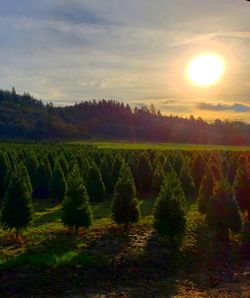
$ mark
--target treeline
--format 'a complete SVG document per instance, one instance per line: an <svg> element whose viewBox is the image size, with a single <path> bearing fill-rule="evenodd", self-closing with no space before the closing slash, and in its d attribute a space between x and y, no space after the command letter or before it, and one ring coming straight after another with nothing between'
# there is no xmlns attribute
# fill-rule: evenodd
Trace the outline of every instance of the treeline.
<svg viewBox="0 0 250 298"><path fill-rule="evenodd" d="M63 107L56 107L51 104L44 105L42 102L35 99L29 94L18 95L13 87L12 91L8 91L0 90L0 138L5 139L15 138L39 140L46 139L77 139L90 138L123 139L134 141L151 141L185 143L213 144L232 145L250 145L250 125L242 122L232 122L217 120L213 123L209 124L200 118L195 119L192 115L188 119L184 118L171 116L165 116L152 105L149 107L144 106L139 108L137 107L132 110L130 106L113 100L89 101L77 103L75 105Z"/></svg>
<svg viewBox="0 0 250 298"><path fill-rule="evenodd" d="M110 200L110 206L113 220L118 224L122 224L126 227L140 219L140 205L138 199L144 198L150 195L156 197L154 209L154 226L160 234L166 236L173 242L181 240L185 233L187 208L190 203L197 203L198 209L206 218L208 225L217 237L228 240L230 231L238 233L241 229L242 223L242 214L246 213L250 220L250 157L249 153L225 152L193 152L165 151L110 150L98 149L92 146L50 145L12 145L7 144L1 146L0 155L0 177L1 223L4 228L15 229L18 236L20 228L27 226L33 217L33 201L48 198L54 201L62 203L62 220L66 226L74 228L77 235L79 227L89 227L92 222L91 202L97 202L105 199Z"/></svg>

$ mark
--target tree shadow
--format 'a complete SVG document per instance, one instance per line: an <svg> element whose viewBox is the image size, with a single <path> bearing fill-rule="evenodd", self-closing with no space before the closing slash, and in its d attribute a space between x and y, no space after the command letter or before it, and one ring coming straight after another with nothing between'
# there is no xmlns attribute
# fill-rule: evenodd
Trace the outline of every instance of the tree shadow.
<svg viewBox="0 0 250 298"><path fill-rule="evenodd" d="M36 227L40 226L44 224L55 222L60 220L61 214L61 208L57 208L57 206L54 208L52 208L48 210L47 209L45 214L45 211L42 215L36 214L36 215L32 223L32 227Z"/></svg>

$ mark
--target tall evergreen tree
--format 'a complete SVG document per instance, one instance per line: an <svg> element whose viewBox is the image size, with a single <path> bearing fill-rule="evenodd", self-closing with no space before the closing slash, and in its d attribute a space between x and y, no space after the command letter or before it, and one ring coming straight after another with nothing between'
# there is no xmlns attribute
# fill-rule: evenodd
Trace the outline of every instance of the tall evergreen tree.
<svg viewBox="0 0 250 298"><path fill-rule="evenodd" d="M175 172L166 175L161 188L160 193L155 203L154 208L154 226L160 235L168 237L171 242L180 241L185 232L186 223L185 212L185 198L184 193L181 187L180 181L179 181Z"/></svg>
<svg viewBox="0 0 250 298"><path fill-rule="evenodd" d="M76 236L80 227L84 227L86 228L90 226L92 222L93 217L91 208L89 203L89 199L87 191L79 172L78 168L74 166L73 172L69 175L68 182L68 187L67 191L66 196L63 202L62 213L62 220L65 225L71 227L75 229Z"/></svg>
<svg viewBox="0 0 250 298"><path fill-rule="evenodd" d="M66 181L60 164L59 161L57 161L54 168L52 177L51 190L51 194L53 199L58 200L63 200L65 195L66 189Z"/></svg>
<svg viewBox="0 0 250 298"><path fill-rule="evenodd" d="M15 228L16 232L16 236L18 237L20 229L28 225L32 219L33 210L32 201L31 189L28 183L27 177L25 177L25 170L22 164L11 176L11 177L6 193L3 203L2 211L1 216L1 222L4 228L11 229Z"/></svg>
<svg viewBox="0 0 250 298"><path fill-rule="evenodd" d="M228 240L229 238L229 229L233 232L238 233L241 229L242 221L241 223L241 218L238 205L234 195L233 194L232 189L228 181L224 179L216 183L214 188L213 195L207 207L206 217L210 229L214 231L219 239Z"/></svg>
<svg viewBox="0 0 250 298"><path fill-rule="evenodd" d="M139 204L136 198L136 193L134 181L131 173L130 169L127 164L124 163L120 170L119 177L115 186L113 198L111 206L112 217L114 221L118 224L125 224L126 227L130 223L138 222L140 215Z"/></svg>
<svg viewBox="0 0 250 298"><path fill-rule="evenodd" d="M100 201L104 199L105 193L105 188L100 171L98 167L94 164L88 169L88 171L86 185L87 185L87 189L90 200L91 201Z"/></svg>

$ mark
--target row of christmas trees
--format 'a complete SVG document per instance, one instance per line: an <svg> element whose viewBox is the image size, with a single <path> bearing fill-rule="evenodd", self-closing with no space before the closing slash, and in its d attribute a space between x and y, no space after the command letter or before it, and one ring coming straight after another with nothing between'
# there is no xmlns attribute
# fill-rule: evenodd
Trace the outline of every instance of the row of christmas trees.
<svg viewBox="0 0 250 298"><path fill-rule="evenodd" d="M249 158L248 154L228 153L208 153L172 152L164 153L151 151L147 152L133 151L104 151L91 148L81 150L74 148L56 150L52 147L46 148L45 152L28 148L24 146L13 151L8 148L0 152L0 177L2 191L5 187L1 221L5 227L15 227L18 234L19 227L13 226L10 219L14 213L14 208L18 211L23 209L19 205L23 198L25 212L19 212L24 214L26 219L20 223L20 227L30 222L32 215L32 197L39 197L50 196L56 200L63 200L62 219L66 225L74 227L77 231L79 226L87 226L91 224L92 214L89 202L99 200L105 197L105 192L112 195L112 215L115 222L127 225L138 220L140 215L138 201L135 195L153 191L158 197L154 207L155 226L161 234L168 233L177 229L180 222L179 235L185 230L185 220L186 202L191 196L198 197L198 206L201 213L205 214L210 227L225 235L228 234L228 229L239 231L241 224L238 204L242 211L248 211L249 216L250 205ZM17 214L13 220L19 219ZM9 211L12 205L13 211Z"/></svg>

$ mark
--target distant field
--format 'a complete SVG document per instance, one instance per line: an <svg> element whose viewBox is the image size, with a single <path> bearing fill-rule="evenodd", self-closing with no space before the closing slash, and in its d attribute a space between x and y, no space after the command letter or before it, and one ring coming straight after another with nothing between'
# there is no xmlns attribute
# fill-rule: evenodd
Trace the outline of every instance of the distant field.
<svg viewBox="0 0 250 298"><path fill-rule="evenodd" d="M72 141L68 143L73 144L90 144L95 145L99 148L104 148L111 149L109 148L128 149L133 149L144 150L148 149L161 150L180 150L199 151L203 151L205 150L210 151L214 150L225 151L229 150L230 151L250 151L250 146L232 146L214 145L192 144L187 144L165 143L151 143L147 142L143 143L139 142L140 143L135 143L124 141L103 141L97 140L93 141L89 141L83 140L85 141Z"/></svg>

